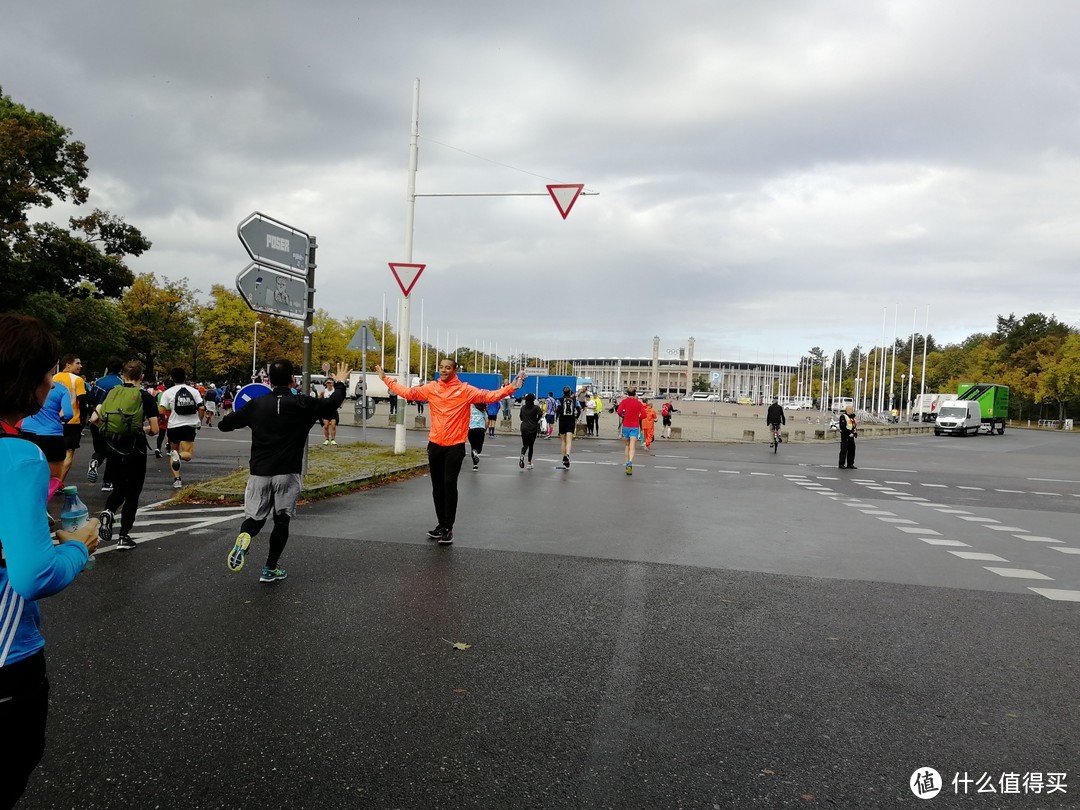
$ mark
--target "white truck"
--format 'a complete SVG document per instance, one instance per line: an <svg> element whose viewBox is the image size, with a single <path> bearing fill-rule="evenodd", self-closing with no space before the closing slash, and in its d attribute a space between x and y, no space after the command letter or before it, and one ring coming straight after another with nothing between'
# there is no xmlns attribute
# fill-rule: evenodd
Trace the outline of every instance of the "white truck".
<svg viewBox="0 0 1080 810"><path fill-rule="evenodd" d="M953 393L932 393L915 396L910 413L910 421L927 422L936 422L939 410L943 402L956 399L957 395Z"/></svg>
<svg viewBox="0 0 1080 810"><path fill-rule="evenodd" d="M366 378L367 394L376 404L389 400L389 390L381 378L373 372L363 373L359 371L352 371L349 376L348 387L348 397L355 399L360 395L362 375ZM413 386L420 384L420 376L410 374L411 381L406 385Z"/></svg>

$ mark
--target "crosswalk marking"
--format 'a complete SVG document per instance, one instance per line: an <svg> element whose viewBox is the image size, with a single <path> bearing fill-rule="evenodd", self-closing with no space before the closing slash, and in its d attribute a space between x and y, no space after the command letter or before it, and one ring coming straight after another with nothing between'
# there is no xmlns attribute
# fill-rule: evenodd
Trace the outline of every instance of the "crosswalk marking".
<svg viewBox="0 0 1080 810"><path fill-rule="evenodd" d="M1029 569L1021 569L1007 568L988 566L982 566L987 570L1000 576L1012 578L1035 579L1042 580L1053 581L1053 578Z"/></svg>

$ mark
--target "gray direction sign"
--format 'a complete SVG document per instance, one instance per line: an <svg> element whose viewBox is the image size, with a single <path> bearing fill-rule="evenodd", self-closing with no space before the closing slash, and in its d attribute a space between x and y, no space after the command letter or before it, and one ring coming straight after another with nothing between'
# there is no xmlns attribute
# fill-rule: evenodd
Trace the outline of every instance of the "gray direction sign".
<svg viewBox="0 0 1080 810"><path fill-rule="evenodd" d="M273 315L278 315L304 321L307 298L307 286L305 280L290 273L266 266L258 262L251 262L237 277L236 282L237 290L253 310Z"/></svg>
<svg viewBox="0 0 1080 810"><path fill-rule="evenodd" d="M255 211L239 224L237 230L239 238L252 259L263 264L306 277L309 253L309 235Z"/></svg>

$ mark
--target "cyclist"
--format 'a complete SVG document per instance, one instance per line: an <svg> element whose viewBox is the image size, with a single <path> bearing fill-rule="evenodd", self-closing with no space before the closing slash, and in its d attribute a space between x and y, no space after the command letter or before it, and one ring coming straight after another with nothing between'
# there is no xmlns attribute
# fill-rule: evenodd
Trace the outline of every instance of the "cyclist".
<svg viewBox="0 0 1080 810"><path fill-rule="evenodd" d="M783 408L775 397L767 412L766 421L772 432L774 444L782 443L782 439L780 435L780 426L787 423Z"/></svg>

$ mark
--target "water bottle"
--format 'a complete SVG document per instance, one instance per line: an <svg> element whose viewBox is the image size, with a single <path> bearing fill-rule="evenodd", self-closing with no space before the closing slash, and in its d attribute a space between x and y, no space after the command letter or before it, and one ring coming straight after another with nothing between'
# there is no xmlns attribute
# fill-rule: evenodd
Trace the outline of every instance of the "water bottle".
<svg viewBox="0 0 1080 810"><path fill-rule="evenodd" d="M65 502L60 514L61 527L63 531L73 532L83 527L89 519L89 510L79 497L77 487L72 485L64 487L62 491L65 497ZM86 565L87 570L94 567L94 555L90 555Z"/></svg>

